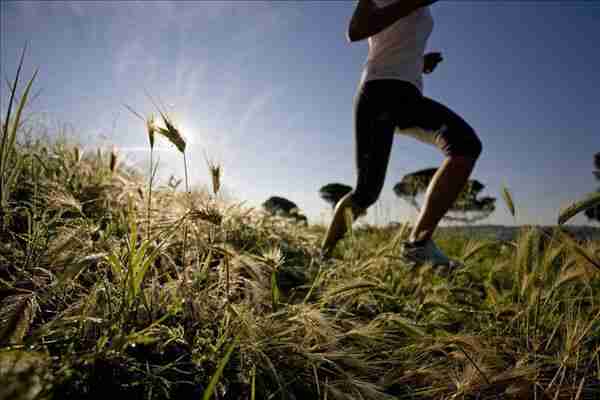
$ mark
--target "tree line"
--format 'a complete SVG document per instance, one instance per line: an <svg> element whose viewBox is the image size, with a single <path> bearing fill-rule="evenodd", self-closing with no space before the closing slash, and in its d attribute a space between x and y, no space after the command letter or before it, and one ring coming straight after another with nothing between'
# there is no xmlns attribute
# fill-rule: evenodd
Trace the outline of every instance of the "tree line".
<svg viewBox="0 0 600 400"><path fill-rule="evenodd" d="M470 179L455 202L443 219L447 221L471 224L488 218L496 209L496 198L489 196L480 196L485 186L480 180ZM421 203L428 186L438 168L426 168L405 175L393 188L394 195L405 201L419 212L421 208ZM287 218L306 224L308 219L300 210L296 203L284 197L278 196L272 196L262 204L263 209L270 214ZM352 190L351 186L341 183L335 182L324 185L320 188L318 193L321 198L334 209L339 200ZM591 221L600 222L600 205L586 210L585 215ZM593 175L600 182L600 152L594 155L594 168ZM596 190L600 192L600 187Z"/></svg>

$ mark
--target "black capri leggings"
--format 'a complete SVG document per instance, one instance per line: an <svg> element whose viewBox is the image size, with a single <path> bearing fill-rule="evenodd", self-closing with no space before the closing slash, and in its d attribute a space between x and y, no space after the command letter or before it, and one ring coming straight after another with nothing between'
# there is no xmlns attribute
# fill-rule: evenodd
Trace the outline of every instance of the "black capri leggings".
<svg viewBox="0 0 600 400"><path fill-rule="evenodd" d="M355 139L357 178L357 183L352 196L354 205L365 210L377 200L383 187L395 130L399 129L398 133L411 136L421 141L437 146L446 156L465 156L477 159L481 153L482 145L474 130L459 116L447 107L422 95L416 87L410 83L400 80L386 79L369 81L362 86L355 99Z"/></svg>

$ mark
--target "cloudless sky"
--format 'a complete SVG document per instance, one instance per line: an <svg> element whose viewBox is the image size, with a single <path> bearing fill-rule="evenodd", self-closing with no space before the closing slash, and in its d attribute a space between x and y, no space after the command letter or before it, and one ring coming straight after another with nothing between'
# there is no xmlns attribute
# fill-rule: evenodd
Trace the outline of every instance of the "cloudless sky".
<svg viewBox="0 0 600 400"><path fill-rule="evenodd" d="M116 145L131 161L143 167L149 152L143 124L122 106L126 103L144 115L154 111L144 90L159 98L169 107L187 137L192 182L205 185L210 181L203 153L223 163L223 183L232 197L256 206L272 195L281 195L297 203L313 222L327 222L331 211L317 193L322 185L335 181L354 185L353 100L367 51L366 41L349 45L344 34L355 3L351 1L118 1L1 1L0 63L2 78L13 76L23 44L29 42L25 73L29 76L35 67L41 68L35 87L42 90L31 109L50 127L66 124L85 146ZM499 193L503 183L509 187L518 206L518 224L554 224L560 207L597 188L592 172L594 154L600 151L600 52L600 1L471 1L445 0L431 6L435 25L427 50L443 52L444 60L433 74L425 77L425 94L451 107L474 127L485 146L473 176L487 185L483 194L498 197L497 210L485 223L513 224ZM437 149L397 135L381 199L370 212L370 221L382 223L414 217L414 210L393 195L392 188L406 173L440 164L442 156ZM180 155L169 145L161 142L161 176L184 175ZM3 83L1 97L5 100L7 86ZM573 222L587 223L582 216Z"/></svg>

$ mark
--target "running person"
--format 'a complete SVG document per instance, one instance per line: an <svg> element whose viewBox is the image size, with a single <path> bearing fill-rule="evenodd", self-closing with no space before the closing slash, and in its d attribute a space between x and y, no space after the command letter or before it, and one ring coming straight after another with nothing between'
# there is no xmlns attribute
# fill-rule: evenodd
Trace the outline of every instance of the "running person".
<svg viewBox="0 0 600 400"><path fill-rule="evenodd" d="M432 236L440 220L453 204L464 187L481 152L481 143L473 129L458 115L443 105L422 95L422 73L431 73L442 59L440 53L431 53L424 55L427 40L433 29L433 20L428 6L438 0L359 0L349 25L348 40L354 42L368 38L369 52L354 105L357 182L353 191L341 199L336 206L332 220L322 244L322 254L329 257L337 242L346 234L345 210L350 208L355 219L360 216L377 200L383 187L395 130L437 147L447 156L429 184L424 205L407 241L402 248L403 257L414 263L431 263L435 265L452 265L451 260L433 243Z"/></svg>

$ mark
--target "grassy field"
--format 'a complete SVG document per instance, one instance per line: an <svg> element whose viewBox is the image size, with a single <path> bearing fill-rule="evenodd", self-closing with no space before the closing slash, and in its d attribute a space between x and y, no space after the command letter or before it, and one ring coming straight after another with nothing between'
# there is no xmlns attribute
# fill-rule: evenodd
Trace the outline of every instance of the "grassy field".
<svg viewBox="0 0 600 400"><path fill-rule="evenodd" d="M448 235L436 237L441 246L466 266L450 274L424 266L411 270L397 257L399 243L406 237L407 227L395 230L369 227L357 229L339 245L331 260L320 260L318 245L325 231L320 225L307 227L227 201L207 189L175 190L174 185L149 188L148 177L123 165L117 153L79 147L64 141L19 140L19 117L14 114L3 126L1 161L0 280L0 399L79 399L121 396L138 399L600 399L600 243L573 241L558 229L550 233L527 228L511 243ZM214 164L211 173L219 180Z"/></svg>

